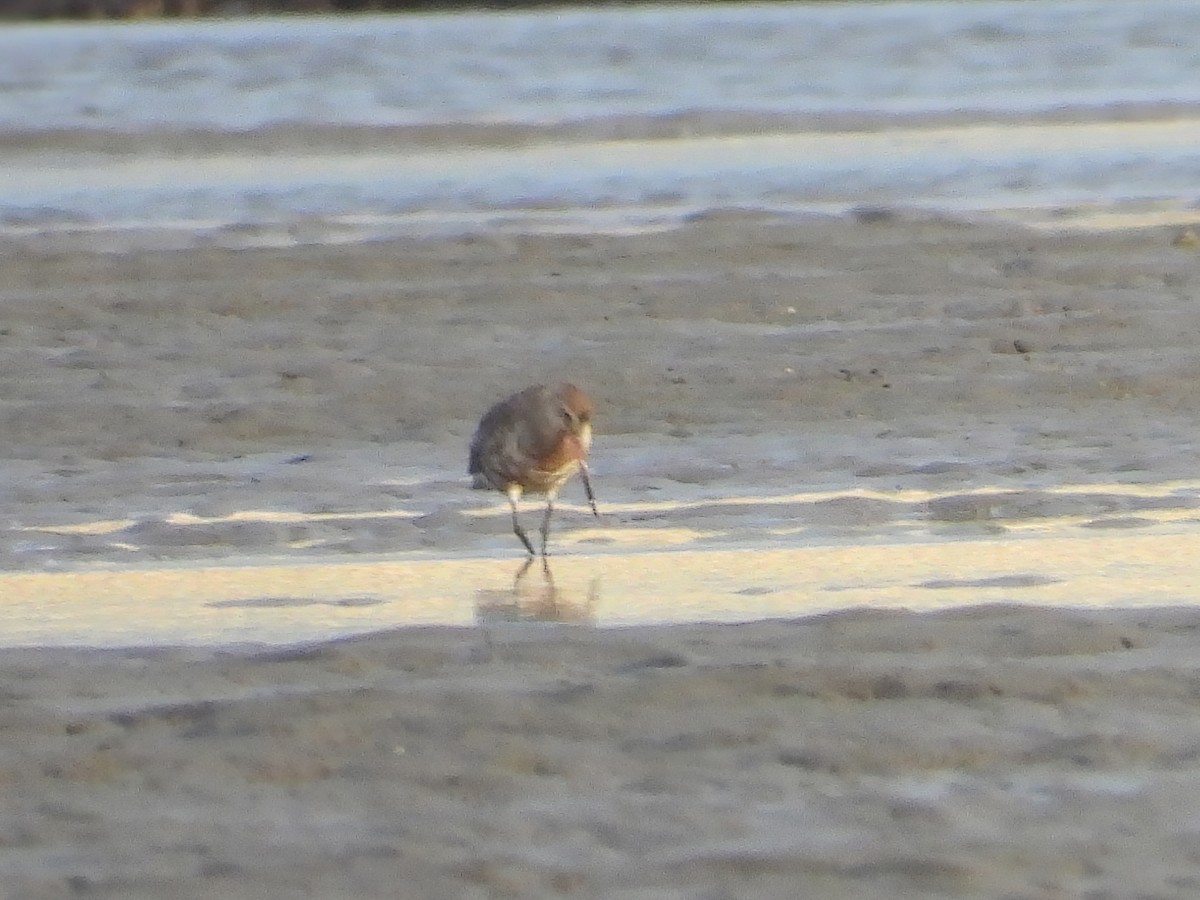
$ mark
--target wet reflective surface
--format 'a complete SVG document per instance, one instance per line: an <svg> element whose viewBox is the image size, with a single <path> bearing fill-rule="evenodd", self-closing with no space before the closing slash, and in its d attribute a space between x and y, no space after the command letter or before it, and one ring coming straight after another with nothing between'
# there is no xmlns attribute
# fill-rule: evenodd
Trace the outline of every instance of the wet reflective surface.
<svg viewBox="0 0 1200 900"><path fill-rule="evenodd" d="M549 559L530 558L518 567L510 589L481 588L477 591L475 609L477 622L482 625L504 622L549 622L587 624L595 624L595 614L600 595L601 576L597 575L588 583L586 591L578 595L560 590Z"/></svg>
<svg viewBox="0 0 1200 900"><path fill-rule="evenodd" d="M757 4L345 18L13 26L0 33L0 157L9 176L0 185L0 235L92 233L99 247L338 243L422 232L669 228L698 209L727 206L816 211L855 207L866 193L881 201L963 211L1005 208L1138 215L1143 204L1190 196L1195 182L1199 12L1188 0L1127 4L1089 0L1045 0L1041 3ZM1186 202L1153 211L1187 217Z"/></svg>
<svg viewBox="0 0 1200 900"><path fill-rule="evenodd" d="M281 644L371 632L402 626L572 623L598 627L697 621L733 621L796 617L852 607L928 609L1001 602L1075 606L1156 606L1193 603L1200 578L1200 527L1168 523L1131 533L1031 532L993 537L772 548L673 550L626 554L568 554L528 564L519 558L475 558L396 561L373 557L351 561L147 568L0 575L0 635L4 645L95 646L264 643Z"/></svg>

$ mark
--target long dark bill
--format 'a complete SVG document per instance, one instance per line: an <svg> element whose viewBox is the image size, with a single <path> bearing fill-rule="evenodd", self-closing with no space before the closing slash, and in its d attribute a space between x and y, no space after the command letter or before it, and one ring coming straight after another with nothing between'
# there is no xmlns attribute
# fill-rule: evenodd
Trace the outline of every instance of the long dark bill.
<svg viewBox="0 0 1200 900"><path fill-rule="evenodd" d="M589 472L587 464L581 461L579 467L580 475L584 485L586 494L592 510L596 518L600 518L597 508L595 498L592 487L590 483Z"/></svg>

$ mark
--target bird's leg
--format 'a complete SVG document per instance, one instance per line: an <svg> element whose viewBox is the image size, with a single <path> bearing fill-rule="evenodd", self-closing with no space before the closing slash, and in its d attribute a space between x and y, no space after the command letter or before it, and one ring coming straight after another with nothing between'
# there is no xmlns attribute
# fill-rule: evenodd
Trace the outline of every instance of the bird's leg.
<svg viewBox="0 0 1200 900"><path fill-rule="evenodd" d="M513 531L525 547L531 558L535 553L533 546L526 533L519 521L517 512L514 506L513 513Z"/></svg>
<svg viewBox="0 0 1200 900"><path fill-rule="evenodd" d="M581 460L579 466L579 470L585 489L586 495L596 519L600 517L599 516L593 491L590 483L588 466L585 462Z"/></svg>
<svg viewBox="0 0 1200 900"><path fill-rule="evenodd" d="M514 532L524 545L531 557L536 554L529 539L519 521L517 500L520 496L520 488L515 486L508 489L507 494L512 511L512 519Z"/></svg>
<svg viewBox="0 0 1200 900"><path fill-rule="evenodd" d="M542 539L541 554L544 559L547 555L547 545L551 519L553 511L555 497L555 493L552 492L547 494L547 504L540 530Z"/></svg>

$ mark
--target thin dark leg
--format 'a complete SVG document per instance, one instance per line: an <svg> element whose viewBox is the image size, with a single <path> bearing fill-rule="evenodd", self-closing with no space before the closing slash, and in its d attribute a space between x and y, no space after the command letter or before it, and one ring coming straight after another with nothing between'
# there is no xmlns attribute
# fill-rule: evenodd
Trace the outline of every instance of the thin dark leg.
<svg viewBox="0 0 1200 900"><path fill-rule="evenodd" d="M580 475L584 485L587 498L595 517L599 518L599 516L593 491L590 483L589 472L586 462L581 461L579 468Z"/></svg>
<svg viewBox="0 0 1200 900"><path fill-rule="evenodd" d="M535 555L534 549L519 520L516 500L510 496L510 503L512 510L513 531L522 542L531 557Z"/></svg>

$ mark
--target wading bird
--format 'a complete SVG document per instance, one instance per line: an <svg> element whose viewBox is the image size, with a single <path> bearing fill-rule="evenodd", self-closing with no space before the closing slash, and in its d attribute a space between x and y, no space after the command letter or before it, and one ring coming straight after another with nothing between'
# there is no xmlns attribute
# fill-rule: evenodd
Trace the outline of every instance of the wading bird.
<svg viewBox="0 0 1200 900"><path fill-rule="evenodd" d="M599 518L587 468L587 457L591 441L593 404L587 394L573 384L564 383L556 385L534 385L495 404L484 414L471 441L468 471L474 478L474 487L495 489L505 494L511 504L513 529L531 556L536 553L519 520L518 502L523 493L544 494L548 499L541 526L541 555L547 556L547 543L554 502L561 487L576 471L580 473L592 511Z"/></svg>

